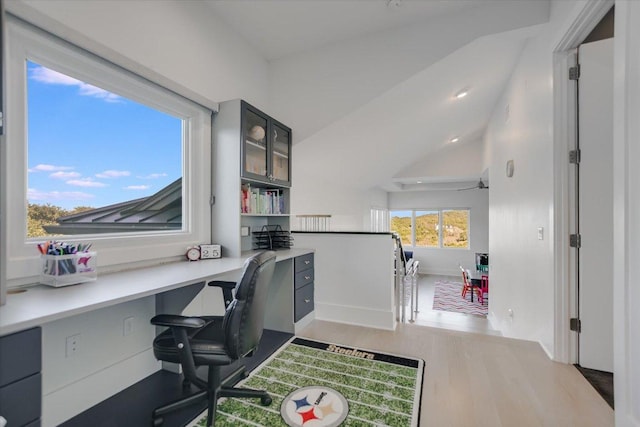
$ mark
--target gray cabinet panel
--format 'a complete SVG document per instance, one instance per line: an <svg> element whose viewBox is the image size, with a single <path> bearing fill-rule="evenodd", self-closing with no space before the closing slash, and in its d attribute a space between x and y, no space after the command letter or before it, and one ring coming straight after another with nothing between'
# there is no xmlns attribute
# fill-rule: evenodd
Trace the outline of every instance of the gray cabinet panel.
<svg viewBox="0 0 640 427"><path fill-rule="evenodd" d="M314 270L313 268L295 274L295 289L298 289L313 282L314 280Z"/></svg>
<svg viewBox="0 0 640 427"><path fill-rule="evenodd" d="M294 321L297 322L309 313L314 310L314 287L313 282L301 288L296 290L295 289Z"/></svg>
<svg viewBox="0 0 640 427"><path fill-rule="evenodd" d="M38 327L6 336L0 337L0 387L11 383L28 376L29 376L41 371L41 329Z"/></svg>
<svg viewBox="0 0 640 427"><path fill-rule="evenodd" d="M41 374L39 373L0 388L0 413L7 421L7 426L24 426L35 421L39 420L41 413Z"/></svg>
<svg viewBox="0 0 640 427"><path fill-rule="evenodd" d="M304 255L295 258L295 270L296 274L304 270L311 268L313 268L314 264L314 255L315 254L312 253Z"/></svg>

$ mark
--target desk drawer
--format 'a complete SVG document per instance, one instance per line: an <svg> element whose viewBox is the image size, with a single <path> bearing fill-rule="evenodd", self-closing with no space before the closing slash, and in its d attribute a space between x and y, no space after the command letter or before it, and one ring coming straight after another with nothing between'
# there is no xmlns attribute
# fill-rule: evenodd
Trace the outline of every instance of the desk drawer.
<svg viewBox="0 0 640 427"><path fill-rule="evenodd" d="M296 290L295 289L295 294L294 317L294 321L297 322L309 313L314 310L314 283L310 283Z"/></svg>
<svg viewBox="0 0 640 427"><path fill-rule="evenodd" d="M41 328L35 328L0 337L0 387L37 373L41 371Z"/></svg>
<svg viewBox="0 0 640 427"><path fill-rule="evenodd" d="M295 272L296 274L310 268L313 268L314 264L314 254L310 253L305 255L299 256L295 258Z"/></svg>
<svg viewBox="0 0 640 427"><path fill-rule="evenodd" d="M30 425L34 422L39 422L41 414L41 374L37 373L29 377L0 388L0 413L7 421L7 427L15 427Z"/></svg>
<svg viewBox="0 0 640 427"><path fill-rule="evenodd" d="M295 274L295 278L294 282L296 290L314 281L314 269L312 268Z"/></svg>

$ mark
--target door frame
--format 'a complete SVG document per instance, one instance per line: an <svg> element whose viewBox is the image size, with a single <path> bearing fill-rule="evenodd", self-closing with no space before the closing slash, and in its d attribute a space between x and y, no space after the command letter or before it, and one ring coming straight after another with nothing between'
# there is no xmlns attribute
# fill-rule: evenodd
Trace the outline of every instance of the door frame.
<svg viewBox="0 0 640 427"><path fill-rule="evenodd" d="M630 303L640 297L640 286L637 281L636 265L640 257L640 173L633 165L640 162L640 120L640 59L640 3L626 0L617 0L615 5L614 72L614 136L613 141L614 181L613 198L614 219L613 244L614 363L615 425L640 427L640 409L636 406L640 398L640 370L632 363L640 357L640 349L632 344L640 339L640 315L631 310ZM569 286L569 244L568 186L570 170L568 160L569 141L575 128L568 98L569 81L566 74L569 52L579 44L613 4L613 0L577 2L567 22L566 30L553 51L554 131L554 278L555 299L554 304L554 360L570 364L575 357L575 348L572 343L569 321L572 305Z"/></svg>
<svg viewBox="0 0 640 427"><path fill-rule="evenodd" d="M553 57L554 132L554 206L554 288L555 292L554 311L554 360L564 363L575 363L577 358L577 336L569 328L569 320L577 311L573 257L569 244L569 234L573 232L570 202L571 169L569 162L569 151L575 146L576 132L576 83L569 80L569 68L575 64L575 51L582 42L614 4L613 0L581 4L573 10L571 21L552 53Z"/></svg>

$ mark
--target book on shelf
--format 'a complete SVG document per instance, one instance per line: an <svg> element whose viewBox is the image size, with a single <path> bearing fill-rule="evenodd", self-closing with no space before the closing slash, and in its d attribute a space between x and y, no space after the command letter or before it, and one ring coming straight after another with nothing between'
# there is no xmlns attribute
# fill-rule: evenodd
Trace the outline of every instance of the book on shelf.
<svg viewBox="0 0 640 427"><path fill-rule="evenodd" d="M271 215L282 214L286 214L285 203L285 197L282 189L272 188L252 187L250 183L246 183L241 185L241 213L250 214Z"/></svg>

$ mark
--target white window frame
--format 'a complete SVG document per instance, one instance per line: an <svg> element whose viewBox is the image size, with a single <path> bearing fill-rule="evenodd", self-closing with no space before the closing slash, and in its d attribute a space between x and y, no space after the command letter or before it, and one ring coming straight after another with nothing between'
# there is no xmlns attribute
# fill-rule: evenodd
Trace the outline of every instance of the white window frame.
<svg viewBox="0 0 640 427"><path fill-rule="evenodd" d="M27 107L26 103L27 85L26 61L30 60L85 82L118 94L184 120L183 133L183 162L182 187L183 197L183 230L135 233L65 236L65 241L80 242L91 242L98 255L99 272L109 271L162 262L184 255L186 246L211 241L211 208L209 203L211 192L211 111L149 81L7 14L6 108L6 124L7 156L2 159L4 175L2 191L6 193L6 204L3 208L6 231L1 256L5 257L9 287L36 282L39 269L39 256L35 245L42 240L27 239Z"/></svg>
<svg viewBox="0 0 640 427"><path fill-rule="evenodd" d="M471 250L471 208L436 208L410 209L396 208L394 209L389 209L388 220L390 228L391 220L391 214L396 211L411 211L411 242L403 245L410 248L456 250ZM443 245L443 212L446 211L468 211L468 223L467 227L468 233L467 239L468 243L468 247L464 248L458 247L448 247ZM416 246L415 226L416 212L438 212L438 246Z"/></svg>

